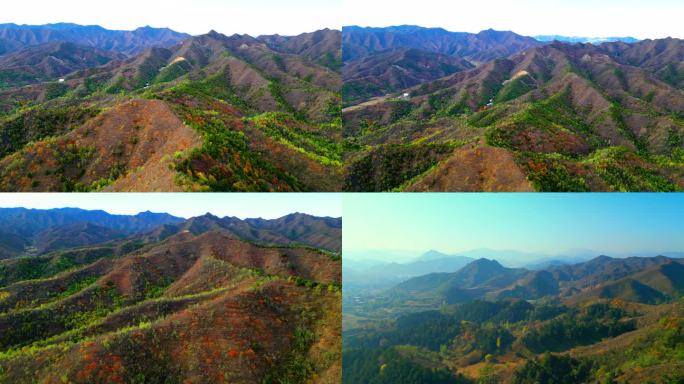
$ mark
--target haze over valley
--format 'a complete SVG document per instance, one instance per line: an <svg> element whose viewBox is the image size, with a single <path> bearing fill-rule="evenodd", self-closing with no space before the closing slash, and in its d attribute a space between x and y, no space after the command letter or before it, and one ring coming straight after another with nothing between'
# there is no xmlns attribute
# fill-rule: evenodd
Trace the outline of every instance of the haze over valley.
<svg viewBox="0 0 684 384"><path fill-rule="evenodd" d="M385 196L363 195L345 196L345 234L342 247L352 255L343 265L343 383L638 383L648 379L655 383L675 383L681 379L684 338L684 257L679 216L684 206L678 194L595 195L525 194L402 194ZM432 243L436 249L475 249L463 252L417 251L411 259L406 250L393 259L391 250L367 251L384 245L398 249L412 249ZM607 249L607 256L590 249ZM661 253L646 249L671 249Z"/></svg>

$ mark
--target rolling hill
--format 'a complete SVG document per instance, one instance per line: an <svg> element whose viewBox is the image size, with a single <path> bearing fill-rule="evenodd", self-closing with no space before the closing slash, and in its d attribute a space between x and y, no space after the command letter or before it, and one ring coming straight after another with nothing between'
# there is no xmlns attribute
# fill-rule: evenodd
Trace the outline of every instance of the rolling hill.
<svg viewBox="0 0 684 384"><path fill-rule="evenodd" d="M167 224L153 232L153 236L159 239L163 239L169 236L186 231L196 234L218 229L232 233L237 237L249 241L266 245L293 245L297 244L326 250L337 253L341 253L342 220L338 218L322 218L300 213L295 213L275 220L257 219L247 219L243 220L233 217L220 218L209 214L199 217L192 218L180 224Z"/></svg>
<svg viewBox="0 0 684 384"><path fill-rule="evenodd" d="M0 215L0 249L0 259L6 259L28 254L46 253L53 250L68 248L105 242L151 231L161 225L179 224L183 219L166 214L161 214L146 212L134 216L112 215L103 211L92 211L70 208L47 210L39 210L20 208L0 208Z"/></svg>
<svg viewBox="0 0 684 384"><path fill-rule="evenodd" d="M242 239L228 228L192 226L160 239L154 236L155 230L124 237L117 236L102 243L72 248L71 240L89 236L98 224L67 225L48 230L53 241L46 253L0 261L0 322L3 328L14 327L19 331L0 335L0 382L67 381L77 383L104 382L207 382L262 383L301 382L330 383L339 382L341 373L340 299L341 265L339 254L283 239L281 244L259 245L252 239L271 238L253 223L251 239ZM330 218L300 217L294 215L278 220L255 220L263 227L282 228L283 222L290 223L290 232L306 233L316 221L331 222ZM324 232L320 236L340 236L340 232ZM336 243L339 239L322 243Z"/></svg>
<svg viewBox="0 0 684 384"><path fill-rule="evenodd" d="M296 36L264 35L259 37L260 40L264 41L272 48L280 52L299 55L308 59L308 60L321 65L335 71L339 71L342 65L341 56L341 35L338 30L324 29L310 33L306 33Z"/></svg>
<svg viewBox="0 0 684 384"><path fill-rule="evenodd" d="M444 300L449 303L454 303L472 300L476 298L484 298L488 292L507 287L529 271L521 269L515 269L503 267L495 260L479 259L469 263L455 272L449 273L434 273L410 279L398 285L395 289L401 292L428 297L436 294L439 300Z"/></svg>

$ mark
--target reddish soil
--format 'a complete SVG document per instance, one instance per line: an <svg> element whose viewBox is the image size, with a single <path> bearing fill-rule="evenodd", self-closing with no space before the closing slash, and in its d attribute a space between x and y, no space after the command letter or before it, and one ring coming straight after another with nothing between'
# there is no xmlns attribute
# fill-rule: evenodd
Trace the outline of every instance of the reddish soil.
<svg viewBox="0 0 684 384"><path fill-rule="evenodd" d="M426 191L461 191L465 192L486 191L498 192L527 191L534 191L532 185L527 181L523 172L515 161L513 155L505 149L485 146L459 148L453 156L440 164L425 176L406 189L413 192Z"/></svg>

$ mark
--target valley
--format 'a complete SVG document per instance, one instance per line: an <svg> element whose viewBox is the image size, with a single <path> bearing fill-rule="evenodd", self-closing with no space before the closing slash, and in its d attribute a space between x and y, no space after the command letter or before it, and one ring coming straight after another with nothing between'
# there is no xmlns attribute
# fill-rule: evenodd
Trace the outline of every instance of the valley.
<svg viewBox="0 0 684 384"><path fill-rule="evenodd" d="M568 383L572 382L597 383L675 383L682 379L682 354L684 350L684 300L684 263L679 259L662 256L617 258L602 256L579 262L567 262L538 269L509 268L492 259L460 260L451 255L440 260L459 260L464 265L448 267L435 266L432 273L398 279L379 287L360 287L345 275L343 328L344 352L343 383Z"/></svg>

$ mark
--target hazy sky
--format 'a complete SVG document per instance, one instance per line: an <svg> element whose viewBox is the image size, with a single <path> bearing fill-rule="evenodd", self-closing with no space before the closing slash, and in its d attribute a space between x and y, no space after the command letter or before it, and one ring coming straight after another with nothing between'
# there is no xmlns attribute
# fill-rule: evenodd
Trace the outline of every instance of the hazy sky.
<svg viewBox="0 0 684 384"><path fill-rule="evenodd" d="M520 34L532 36L536 35L555 34L571 36L631 36L639 38L658 38L670 36L684 38L684 1L680 0L485 0L481 1L451 0L343 0L344 25L374 26L378 27L405 24L413 24L428 27L441 27L453 31L477 32L484 29L511 30Z"/></svg>
<svg viewBox="0 0 684 384"><path fill-rule="evenodd" d="M110 2L87 0L35 0L31 1L3 1L0 23L37 24L60 22L70 22L89 25L97 24L110 29L131 30L141 26L166 27L179 31L196 35L206 33L213 29L224 34L240 33L253 35L270 34L292 35L324 28L341 28L340 11L340 0L194 0L190 1L172 0L118 0Z"/></svg>
<svg viewBox="0 0 684 384"><path fill-rule="evenodd" d="M342 194L301 194L269 193L195 194L187 193L163 194L159 193L135 194L122 193L62 194L0 193L0 207L21 207L43 209L71 207L93 210L100 209L115 214L135 214L146 211L163 212L186 218L203 215L208 212L220 217L233 216L244 219L260 217L268 219L278 218L294 212L306 213L317 216L342 217Z"/></svg>
<svg viewBox="0 0 684 384"><path fill-rule="evenodd" d="M684 194L454 194L344 194L344 229L343 242L344 252L355 252L372 250L397 251L414 251L416 256L430 249L451 253L482 248L535 252L556 255L575 249L592 250L610 255L646 251L651 252L684 251Z"/></svg>

